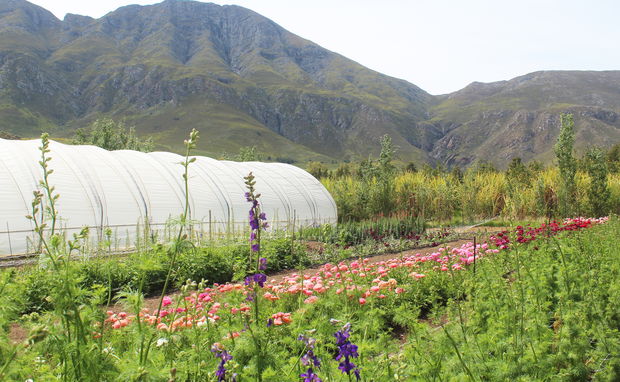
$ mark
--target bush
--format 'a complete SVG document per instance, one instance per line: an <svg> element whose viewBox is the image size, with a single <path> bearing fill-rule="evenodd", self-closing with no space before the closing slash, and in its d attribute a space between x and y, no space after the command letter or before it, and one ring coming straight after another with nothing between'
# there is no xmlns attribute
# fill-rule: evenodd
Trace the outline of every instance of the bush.
<svg viewBox="0 0 620 382"><path fill-rule="evenodd" d="M177 285L182 285L187 279L199 282L204 279L209 283L224 283L230 281L234 274L234 267L235 257L230 255L236 251L226 248L200 248L193 252L185 253L178 257L178 270L175 278Z"/></svg>

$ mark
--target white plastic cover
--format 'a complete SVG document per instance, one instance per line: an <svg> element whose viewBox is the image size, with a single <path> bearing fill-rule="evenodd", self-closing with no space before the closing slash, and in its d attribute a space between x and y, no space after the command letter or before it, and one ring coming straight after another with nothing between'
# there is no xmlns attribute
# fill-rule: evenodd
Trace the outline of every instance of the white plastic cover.
<svg viewBox="0 0 620 382"><path fill-rule="evenodd" d="M69 237L84 227L89 227L91 241L104 240L106 230L113 232L114 248L133 247L144 233L164 235L167 223L181 215L185 203L182 156L163 152L143 153L129 150L109 151L93 146L76 146L50 141L49 165L54 171L48 179L60 197L56 206L61 219L57 226ZM276 229L337 223L337 209L332 197L319 181L307 172L292 165L275 163L221 161L198 156L189 168L189 197L190 213L195 234L213 239L216 235L247 230L249 204L243 195L246 191L243 177L252 172L256 178L256 189L261 195L259 200L271 226ZM31 213L34 190L41 190L38 182L42 179L40 140L17 141L0 139L0 254L18 254L36 251L36 242L33 223L25 217Z"/></svg>

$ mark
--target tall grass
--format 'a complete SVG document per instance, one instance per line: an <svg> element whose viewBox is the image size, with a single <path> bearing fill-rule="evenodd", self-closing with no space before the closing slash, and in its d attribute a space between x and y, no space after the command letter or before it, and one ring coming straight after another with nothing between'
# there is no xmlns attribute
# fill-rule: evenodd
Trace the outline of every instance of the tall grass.
<svg viewBox="0 0 620 382"><path fill-rule="evenodd" d="M472 170L466 171L462 177L452 173L408 172L396 175L394 179L392 194L395 201L387 215L392 215L420 217L428 221L469 223L498 216L508 220L521 220L534 217L558 217L558 196L560 180L558 168L549 168L545 170L531 173L525 179L516 179L503 172L479 172ZM379 215L386 215L384 204L379 205L371 196L375 193L368 189L381 186L375 181L364 181L353 176L320 179L333 196L338 207L340 221L363 220ZM588 191L590 184L589 174L579 171L576 177L576 194L572 203L577 214L583 216L592 214ZM609 174L607 181L611 196L608 206L608 212L620 213L620 174Z"/></svg>

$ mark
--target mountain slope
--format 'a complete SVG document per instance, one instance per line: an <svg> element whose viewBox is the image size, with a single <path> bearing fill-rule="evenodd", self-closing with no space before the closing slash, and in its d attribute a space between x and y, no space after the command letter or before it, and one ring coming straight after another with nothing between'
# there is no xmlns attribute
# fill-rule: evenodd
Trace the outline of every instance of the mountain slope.
<svg viewBox="0 0 620 382"><path fill-rule="evenodd" d="M417 127L432 97L412 84L377 73L285 30L266 18L242 7L169 0L156 5L123 7L99 19L68 14L62 22L41 8L21 0L0 0L0 76L1 100L0 117L12 119L0 129L27 135L57 124L67 130L81 125L103 113L135 123L140 133L151 134L164 146L191 127L199 128L208 141L202 148L216 153L250 144L277 154L311 157L316 153L340 159L366 155L383 133L390 133L405 157L423 159L426 132Z"/></svg>
<svg viewBox="0 0 620 382"><path fill-rule="evenodd" d="M253 146L274 160L358 160L378 151L378 137L390 134L402 161L432 161L465 166L483 158L504 167L514 156L548 162L553 159L552 148L559 130L559 113L572 112L575 116L578 149L594 144L608 146L620 141L620 71L596 72L559 71L539 72L496 83L474 83L452 94L434 97L411 83L380 74L289 32L263 16L245 8L179 0L169 0L151 6L125 6L98 19L69 14L61 21L44 9L23 0L0 0L0 133L32 138L47 130L56 136L71 136L75 128L84 126L104 115L136 126L139 134L154 135L158 148L181 152L182 139L192 127L201 130L199 154L214 155L236 151L243 146Z"/></svg>
<svg viewBox="0 0 620 382"><path fill-rule="evenodd" d="M511 80L491 83L473 83L460 91L438 98L437 102L431 109L432 118L426 122L442 130L444 136L435 143L430 156L447 164L467 165L478 159L489 160L501 166L506 165L512 157L519 156L526 160L538 159L548 163L553 157L553 145L559 132L559 114L564 113L574 113L576 128L576 147L581 150L590 145L609 146L620 141L620 71L593 72L587 71L545 71L527 74Z"/></svg>

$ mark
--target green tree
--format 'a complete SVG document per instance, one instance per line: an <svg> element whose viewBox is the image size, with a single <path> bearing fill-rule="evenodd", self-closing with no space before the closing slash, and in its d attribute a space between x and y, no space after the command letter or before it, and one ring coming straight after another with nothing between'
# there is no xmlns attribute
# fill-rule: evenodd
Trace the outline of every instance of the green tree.
<svg viewBox="0 0 620 382"><path fill-rule="evenodd" d="M577 163L573 155L574 135L574 123L572 114L561 114L561 125L560 132L554 147L555 154L557 158L561 181L560 189L558 195L559 212L565 217L570 216L575 213L575 209L573 203L576 192L576 184L575 179Z"/></svg>
<svg viewBox="0 0 620 382"><path fill-rule="evenodd" d="M537 173L542 172L545 168L545 167L542 162L535 160L531 161L530 161L527 166L529 172L532 173Z"/></svg>
<svg viewBox="0 0 620 382"><path fill-rule="evenodd" d="M494 164L492 162L485 160L478 160L473 167L474 174L475 173L494 173L498 171Z"/></svg>
<svg viewBox="0 0 620 382"><path fill-rule="evenodd" d="M380 138L381 150L378 161L378 171L381 177L393 177L396 170L396 168L392 162L396 149L393 144L390 136L386 134Z"/></svg>
<svg viewBox="0 0 620 382"><path fill-rule="evenodd" d="M417 172L417 168L414 162L409 162L406 166L403 171L406 172L413 173Z"/></svg>
<svg viewBox="0 0 620 382"><path fill-rule="evenodd" d="M330 173L330 172L326 165L321 162L309 162L306 168L307 173L308 172L316 178L318 179L326 177L329 177Z"/></svg>
<svg viewBox="0 0 620 382"><path fill-rule="evenodd" d="M453 166L450 173L453 179L459 182L460 183L462 183L464 176L464 174L460 166L456 165L454 166Z"/></svg>
<svg viewBox="0 0 620 382"><path fill-rule="evenodd" d="M261 161L262 159L262 155L260 155L257 151L256 146L252 146L252 147L247 146L245 147L241 147L239 151L239 153L236 157L236 160L241 162L256 161Z"/></svg>
<svg viewBox="0 0 620 382"><path fill-rule="evenodd" d="M153 150L153 142L150 137L144 140L140 139L135 132L135 127L131 127L127 128L123 122L116 122L110 118L100 118L93 122L89 129L77 129L73 141L74 144L81 144L94 145L109 150L121 150L125 149L145 152L149 152Z"/></svg>
<svg viewBox="0 0 620 382"><path fill-rule="evenodd" d="M523 184L527 183L530 175L527 167L523 163L521 157L514 157L510 163L506 172L507 177L510 181L518 183Z"/></svg>
<svg viewBox="0 0 620 382"><path fill-rule="evenodd" d="M608 166L609 172L614 173L620 172L620 143L617 143L608 150L606 154L606 159Z"/></svg>
<svg viewBox="0 0 620 382"><path fill-rule="evenodd" d="M590 177L590 185L588 189L588 197L592 215L598 217L606 215L609 211L610 191L607 185L607 180L608 170L604 154L602 150L598 148L590 148L585 155L585 160L587 171Z"/></svg>
<svg viewBox="0 0 620 382"><path fill-rule="evenodd" d="M396 197L395 192L395 178L396 168L392 162L396 149L393 144L390 136L386 134L380 138L381 150L377 163L376 169L377 177L377 186L372 188L371 198L374 211L372 213L381 213L385 215L389 215L394 210Z"/></svg>
<svg viewBox="0 0 620 382"><path fill-rule="evenodd" d="M333 175L336 178L340 178L353 175L354 171L351 164L349 163L341 163L337 169L335 171Z"/></svg>

